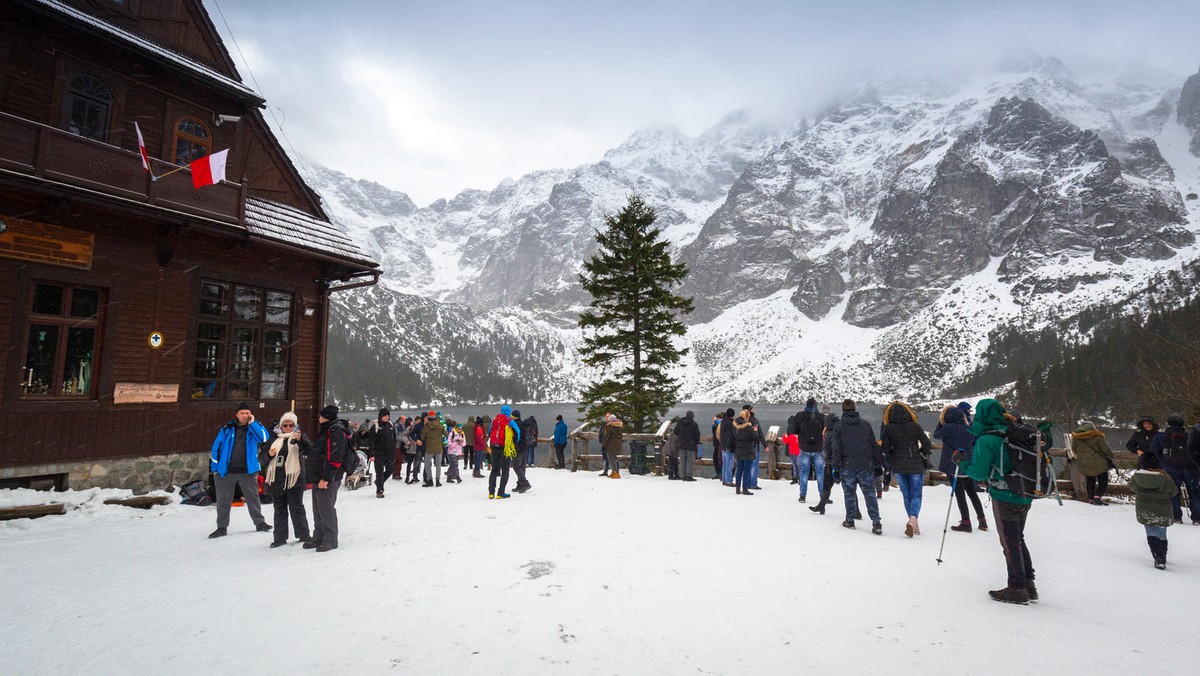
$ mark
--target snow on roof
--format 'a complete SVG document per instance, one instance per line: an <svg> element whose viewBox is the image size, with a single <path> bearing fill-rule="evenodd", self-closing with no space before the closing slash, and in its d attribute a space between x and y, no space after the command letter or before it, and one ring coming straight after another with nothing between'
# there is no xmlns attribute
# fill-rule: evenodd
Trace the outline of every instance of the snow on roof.
<svg viewBox="0 0 1200 676"><path fill-rule="evenodd" d="M280 242L303 249L342 258L357 264L373 268L379 264L366 255L347 235L330 222L317 218L296 209L271 201L247 195L245 209L245 223L248 231L253 235L269 240Z"/></svg>
<svg viewBox="0 0 1200 676"><path fill-rule="evenodd" d="M34 4L39 5L58 14L62 17L105 33L127 46L164 60L196 76L223 87L238 95L251 99L261 105L266 101L255 91L238 81L196 61L144 37L130 32L92 15L56 0L30 0Z"/></svg>

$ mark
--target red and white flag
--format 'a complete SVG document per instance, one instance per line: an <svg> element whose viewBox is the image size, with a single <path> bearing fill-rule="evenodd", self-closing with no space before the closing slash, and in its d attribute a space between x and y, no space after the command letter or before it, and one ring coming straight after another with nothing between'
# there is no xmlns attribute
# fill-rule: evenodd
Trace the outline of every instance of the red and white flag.
<svg viewBox="0 0 1200 676"><path fill-rule="evenodd" d="M145 171L152 174L147 153L144 142L143 137L137 122L135 120L135 128L139 151L142 161L143 167Z"/></svg>
<svg viewBox="0 0 1200 676"><path fill-rule="evenodd" d="M198 190L203 187L215 184L225 180L228 149L212 154L191 162L189 166L191 170L194 188Z"/></svg>

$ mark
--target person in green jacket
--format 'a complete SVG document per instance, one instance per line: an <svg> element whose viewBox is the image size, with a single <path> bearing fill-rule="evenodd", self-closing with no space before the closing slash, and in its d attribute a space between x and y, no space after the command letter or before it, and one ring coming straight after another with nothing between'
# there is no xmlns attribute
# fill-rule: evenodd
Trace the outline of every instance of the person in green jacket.
<svg viewBox="0 0 1200 676"><path fill-rule="evenodd" d="M1108 505L1102 499L1107 489L1110 469L1115 469L1112 453L1106 441L1105 435L1096 428L1095 424L1089 421L1082 421L1072 435L1072 448L1076 456L1075 462L1079 471L1085 478L1090 504L1101 506Z"/></svg>
<svg viewBox="0 0 1200 676"><path fill-rule="evenodd" d="M1171 500L1179 494L1179 489L1169 475L1160 469L1157 456L1146 452L1142 457L1144 468L1133 473L1129 485L1136 496L1136 515L1138 522L1144 526L1149 547L1151 551L1156 569L1165 569L1168 545L1167 536L1167 529L1173 522L1173 510Z"/></svg>
<svg viewBox="0 0 1200 676"><path fill-rule="evenodd" d="M965 475L978 482L987 482L992 503L996 527L1005 557L1008 574L1007 586L1003 589L990 591L989 596L995 601L1025 605L1038 598L1031 557L1024 538L1024 530L1032 499L1000 487L1005 473L1012 470L1012 461L1004 450L1005 433L1012 417L1008 415L1000 402L990 398L981 400L976 407L976 415L970 431L978 438L973 452L969 459L960 451L955 452L953 458Z"/></svg>

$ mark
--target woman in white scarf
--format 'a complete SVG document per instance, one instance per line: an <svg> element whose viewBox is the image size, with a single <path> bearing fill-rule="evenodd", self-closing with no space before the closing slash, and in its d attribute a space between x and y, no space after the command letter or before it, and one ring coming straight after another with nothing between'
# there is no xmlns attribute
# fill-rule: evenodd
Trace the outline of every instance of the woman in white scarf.
<svg viewBox="0 0 1200 676"><path fill-rule="evenodd" d="M274 540L270 546L274 548L286 544L289 530L288 517L290 512L293 531L300 542L310 541L310 529L303 501L306 484L303 469L302 455L311 450L311 441L299 431L297 416L290 411L282 415L278 425L273 431L273 437L264 442L260 450L260 461L265 477L264 492L273 498L274 512Z"/></svg>

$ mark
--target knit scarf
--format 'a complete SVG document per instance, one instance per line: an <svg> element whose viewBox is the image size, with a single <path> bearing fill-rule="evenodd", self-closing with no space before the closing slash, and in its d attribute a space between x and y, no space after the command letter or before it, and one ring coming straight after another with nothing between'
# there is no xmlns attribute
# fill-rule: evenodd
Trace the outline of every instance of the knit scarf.
<svg viewBox="0 0 1200 676"><path fill-rule="evenodd" d="M274 483L277 479L277 470L282 467L284 471L284 490L289 490L294 487L301 471L301 464L299 448L292 439L291 434L281 435L272 442L271 450L278 452L270 459L267 472L268 483Z"/></svg>

